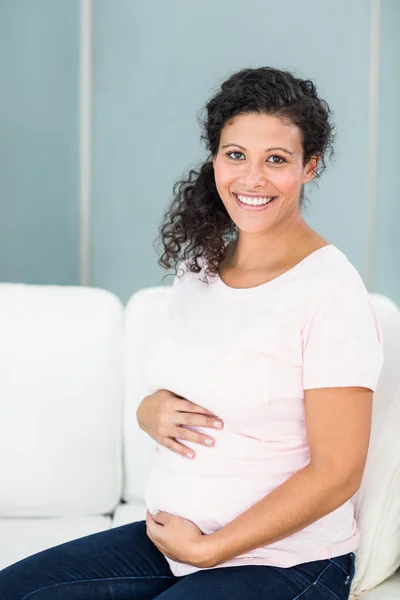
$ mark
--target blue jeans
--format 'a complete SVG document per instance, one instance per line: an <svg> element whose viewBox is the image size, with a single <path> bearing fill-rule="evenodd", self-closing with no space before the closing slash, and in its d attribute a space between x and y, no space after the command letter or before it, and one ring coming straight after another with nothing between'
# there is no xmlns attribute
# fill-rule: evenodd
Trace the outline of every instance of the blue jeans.
<svg viewBox="0 0 400 600"><path fill-rule="evenodd" d="M354 571L355 554L351 553L333 558L304 563L288 568L256 565L205 569L180 577L173 575L165 558L147 536L145 521L139 521L86 536L45 550L23 559L0 571L0 600L151 600L155 598L162 600L295 600L347 600Z"/></svg>

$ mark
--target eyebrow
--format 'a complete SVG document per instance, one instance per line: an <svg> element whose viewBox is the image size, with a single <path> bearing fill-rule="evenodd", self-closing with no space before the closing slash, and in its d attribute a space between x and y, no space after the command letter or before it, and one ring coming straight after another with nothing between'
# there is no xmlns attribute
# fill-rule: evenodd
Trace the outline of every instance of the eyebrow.
<svg viewBox="0 0 400 600"><path fill-rule="evenodd" d="M280 147L270 147L265 150L265 152L273 151L278 150L285 152L289 154L294 157L295 157L294 153L284 148ZM242 150L246 150L245 148L237 144L233 143L230 143L223 145L222 148L223 149L229 146L236 146L242 149Z"/></svg>

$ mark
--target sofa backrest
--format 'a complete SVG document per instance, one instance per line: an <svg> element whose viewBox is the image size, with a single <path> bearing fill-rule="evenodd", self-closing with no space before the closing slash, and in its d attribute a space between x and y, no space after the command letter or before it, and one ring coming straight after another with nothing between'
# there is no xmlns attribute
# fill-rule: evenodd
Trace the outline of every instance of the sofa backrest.
<svg viewBox="0 0 400 600"><path fill-rule="evenodd" d="M357 555L357 573L352 585L356 587L362 581L363 590L372 589L396 571L400 564L400 311L397 305L384 295L370 293L372 303L381 325L383 337L384 363L378 385L374 395L371 435L368 456L361 486L353 499L357 521L361 534L360 546Z"/></svg>
<svg viewBox="0 0 400 600"><path fill-rule="evenodd" d="M147 387L144 369L153 346L161 332L166 322L167 299L171 286L160 286L140 289L129 300L125 309L125 360L126 364L125 377L125 395L123 428L125 473L123 495L123 501L130 502L143 501L145 484L155 443L151 438L140 429L137 422L136 411L143 398L153 392Z"/></svg>
<svg viewBox="0 0 400 600"><path fill-rule="evenodd" d="M124 306L116 296L105 290L82 287L1 283L0 291L0 517L43 517L104 514L113 511L121 498L123 475L122 469L123 341Z"/></svg>

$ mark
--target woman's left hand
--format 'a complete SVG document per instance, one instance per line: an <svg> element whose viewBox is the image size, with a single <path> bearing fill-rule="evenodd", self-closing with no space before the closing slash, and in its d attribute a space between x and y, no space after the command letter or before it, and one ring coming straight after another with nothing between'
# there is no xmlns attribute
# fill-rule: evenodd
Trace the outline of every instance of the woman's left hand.
<svg viewBox="0 0 400 600"><path fill-rule="evenodd" d="M203 552L205 536L197 526L191 521L162 511L153 515L147 510L146 520L147 530L147 535L151 540L164 555L177 562L181 562L195 566L200 567L204 566L205 557Z"/></svg>

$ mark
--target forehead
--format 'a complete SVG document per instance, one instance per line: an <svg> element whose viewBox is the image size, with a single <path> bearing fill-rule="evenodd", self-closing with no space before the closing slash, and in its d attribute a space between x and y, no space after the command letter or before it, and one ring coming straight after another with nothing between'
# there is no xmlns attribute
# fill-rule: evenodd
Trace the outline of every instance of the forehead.
<svg viewBox="0 0 400 600"><path fill-rule="evenodd" d="M295 125L286 119L284 120L275 116L262 114L252 113L239 115L229 122L226 123L222 129L220 143L225 144L229 143L242 145L247 149L261 149L262 151L269 146L281 146L285 144L288 150L298 151L302 146L300 129Z"/></svg>

